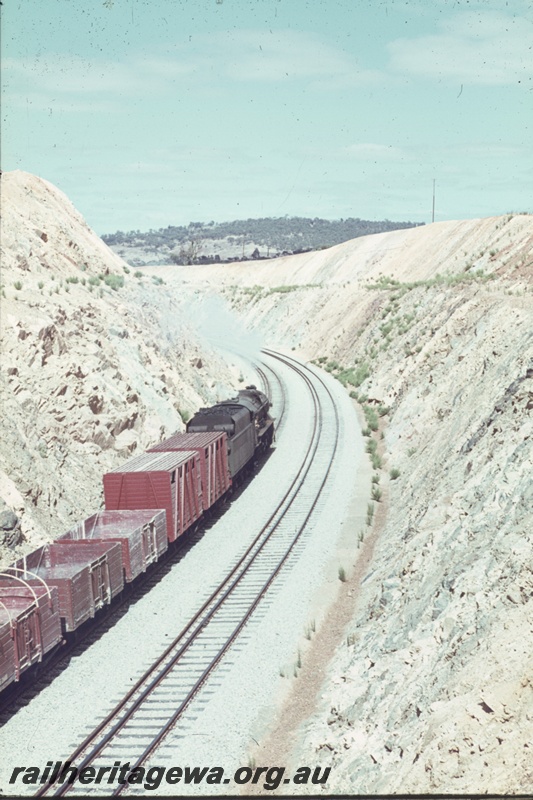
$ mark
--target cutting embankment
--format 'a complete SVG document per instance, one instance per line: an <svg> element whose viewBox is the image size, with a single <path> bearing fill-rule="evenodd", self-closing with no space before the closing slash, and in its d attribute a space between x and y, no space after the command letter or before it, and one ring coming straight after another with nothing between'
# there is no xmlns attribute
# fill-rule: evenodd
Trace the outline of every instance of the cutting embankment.
<svg viewBox="0 0 533 800"><path fill-rule="evenodd" d="M172 297L162 279L142 276L109 250L60 191L44 180L20 171L2 175L2 221L1 234L2 433L0 450L0 562L5 563L64 532L70 524L99 509L102 503L101 475L175 430L182 430L188 414L232 391L237 376L186 324L180 295Z"/></svg>
<svg viewBox="0 0 533 800"><path fill-rule="evenodd" d="M361 238L324 251L269 262L205 268L179 272L180 279L212 286L252 327L261 329L266 339L313 359L343 382L359 407L374 469L374 499L365 531L353 530L354 552L371 534L376 509L387 508L386 518L379 531L368 571L352 580L356 598L354 615L329 663L313 715L298 726L287 703L276 732L287 731L282 747L293 743L293 763L333 765L328 791L353 793L524 792L531 788L533 692L532 457L533 425L533 218L524 214L443 224ZM274 734L256 758L268 754L286 760Z"/></svg>

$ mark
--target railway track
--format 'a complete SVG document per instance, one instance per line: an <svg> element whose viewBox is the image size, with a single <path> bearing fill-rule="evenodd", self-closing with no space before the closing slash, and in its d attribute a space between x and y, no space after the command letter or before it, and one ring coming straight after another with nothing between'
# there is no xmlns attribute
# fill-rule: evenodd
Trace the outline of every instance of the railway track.
<svg viewBox="0 0 533 800"><path fill-rule="evenodd" d="M319 501L337 450L339 430L337 410L329 389L319 376L289 357L270 351L264 351L269 358L283 363L296 371L308 389L313 408L313 421L305 455L296 474L281 500L261 530L221 584L211 594L198 611L167 648L115 707L84 740L67 759L79 769L98 763L98 767L111 767L126 756L132 769L146 764L185 713L238 637L280 572L297 551L308 523ZM65 783L59 786L43 786L35 796L62 796L78 785ZM84 794L109 796L110 785L83 785ZM282 398L284 394L283 383L269 365L261 364L262 380L270 386L267 371L276 377ZM128 789L128 784L115 786L113 794L117 795Z"/></svg>

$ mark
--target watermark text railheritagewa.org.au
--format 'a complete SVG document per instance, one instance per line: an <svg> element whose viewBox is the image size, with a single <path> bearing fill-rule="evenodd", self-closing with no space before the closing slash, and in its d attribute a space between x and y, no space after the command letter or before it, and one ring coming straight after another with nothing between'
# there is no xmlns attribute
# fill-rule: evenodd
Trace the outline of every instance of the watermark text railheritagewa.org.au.
<svg viewBox="0 0 533 800"><path fill-rule="evenodd" d="M291 776L285 776L285 767L241 767L229 776L222 767L132 767L130 762L115 761L112 767L89 766L78 768L69 761L48 762L44 768L34 767L14 767L8 784L13 785L19 782L28 785L56 785L77 783L81 785L101 784L103 785L124 784L141 786L146 790L157 790L163 782L170 785L187 784L229 784L233 783L237 785L258 784L267 790L276 790L281 784L306 785L325 785L332 768L308 767L298 767Z"/></svg>

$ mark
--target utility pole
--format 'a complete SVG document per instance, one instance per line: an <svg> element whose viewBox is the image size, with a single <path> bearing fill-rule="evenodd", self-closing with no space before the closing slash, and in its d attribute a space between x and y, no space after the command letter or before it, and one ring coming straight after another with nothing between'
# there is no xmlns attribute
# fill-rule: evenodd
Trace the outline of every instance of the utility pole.
<svg viewBox="0 0 533 800"><path fill-rule="evenodd" d="M432 222L434 222L435 216L435 184L436 182L434 178L433 181L433 193L432 212Z"/></svg>

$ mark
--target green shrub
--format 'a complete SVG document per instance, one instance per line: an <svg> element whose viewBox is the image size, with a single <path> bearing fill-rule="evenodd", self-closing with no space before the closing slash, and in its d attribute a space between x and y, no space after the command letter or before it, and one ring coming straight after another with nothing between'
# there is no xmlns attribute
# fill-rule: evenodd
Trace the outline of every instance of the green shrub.
<svg viewBox="0 0 533 800"><path fill-rule="evenodd" d="M338 570L338 574L339 580L344 583L347 579L345 570L341 565Z"/></svg>
<svg viewBox="0 0 533 800"><path fill-rule="evenodd" d="M100 283L100 277L98 276L90 276L88 280L89 285L92 286L98 286Z"/></svg>
<svg viewBox="0 0 533 800"><path fill-rule="evenodd" d="M396 480L400 475L401 474L399 469L397 468L393 468L390 472L390 476L391 480Z"/></svg>
<svg viewBox="0 0 533 800"><path fill-rule="evenodd" d="M164 284L164 279L158 276L152 276L152 282L156 285L160 285Z"/></svg>
<svg viewBox="0 0 533 800"><path fill-rule="evenodd" d="M42 290L44 286L44 282L43 281L39 281L38 283L38 287L41 291Z"/></svg>
<svg viewBox="0 0 533 800"><path fill-rule="evenodd" d="M376 453L372 453L371 457L371 461L372 465L375 470L380 469L381 469L382 463L380 456Z"/></svg>
<svg viewBox="0 0 533 800"><path fill-rule="evenodd" d="M373 408L368 405L364 405L363 409L367 423L367 425L372 431L377 431L379 426L379 422L377 412Z"/></svg>
<svg viewBox="0 0 533 800"><path fill-rule="evenodd" d="M382 495L382 491L379 487L375 486L372 489L372 499L376 501L380 501Z"/></svg>
<svg viewBox="0 0 533 800"><path fill-rule="evenodd" d="M77 276L68 276L66 279L66 283L78 284L79 280Z"/></svg>
<svg viewBox="0 0 533 800"><path fill-rule="evenodd" d="M143 273L138 270L136 272L135 270L134 277L138 279L139 279L143 277Z"/></svg>
<svg viewBox="0 0 533 800"><path fill-rule="evenodd" d="M22 289L23 285L21 281L17 281L13 283L15 289L19 291Z"/></svg>
<svg viewBox="0 0 533 800"><path fill-rule="evenodd" d="M104 276L104 283L113 290L116 291L124 286L125 281L124 276L119 275L111 273L111 274Z"/></svg>

